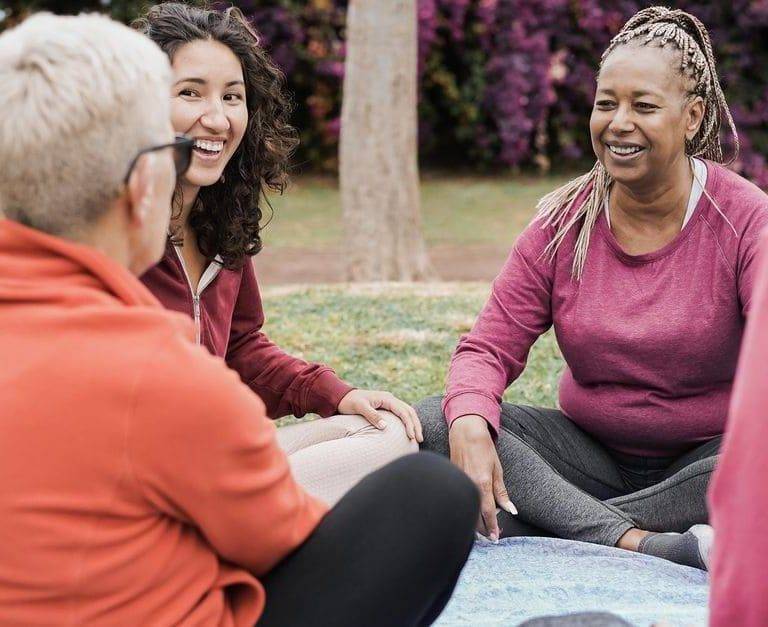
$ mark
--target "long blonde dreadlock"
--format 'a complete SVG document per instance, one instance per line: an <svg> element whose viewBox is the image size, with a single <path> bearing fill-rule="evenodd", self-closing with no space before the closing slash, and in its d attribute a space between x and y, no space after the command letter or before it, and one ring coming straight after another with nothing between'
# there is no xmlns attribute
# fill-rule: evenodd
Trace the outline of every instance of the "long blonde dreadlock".
<svg viewBox="0 0 768 627"><path fill-rule="evenodd" d="M693 84L688 95L702 97L705 105L704 119L695 137L686 143L686 152L690 157L699 156L720 163L724 162L719 133L724 117L734 138L735 150L728 163L738 155L739 141L734 122L717 76L714 53L706 27L695 16L683 11L656 6L643 9L630 18L619 33L612 39L601 60L601 64L618 47L632 42L644 46L654 45L665 49L674 46L681 54L680 73ZM542 228L554 225L556 232L545 250L545 254L552 260L571 227L582 221L575 247L572 276L578 280L582 276L592 229L603 208L613 181L603 165L598 160L590 171L543 197L538 203L536 220L541 222ZM569 217L573 204L588 190L587 195L580 208Z"/></svg>

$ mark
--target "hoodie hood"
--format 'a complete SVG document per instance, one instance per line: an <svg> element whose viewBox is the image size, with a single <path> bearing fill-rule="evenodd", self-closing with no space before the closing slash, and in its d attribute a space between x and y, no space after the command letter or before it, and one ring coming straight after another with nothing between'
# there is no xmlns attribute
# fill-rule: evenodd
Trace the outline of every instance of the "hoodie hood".
<svg viewBox="0 0 768 627"><path fill-rule="evenodd" d="M0 227L0 305L6 303L49 304L58 303L73 305L105 303L116 300L127 306L161 307L159 302L127 269L94 248L47 234L6 219L1 219Z"/></svg>

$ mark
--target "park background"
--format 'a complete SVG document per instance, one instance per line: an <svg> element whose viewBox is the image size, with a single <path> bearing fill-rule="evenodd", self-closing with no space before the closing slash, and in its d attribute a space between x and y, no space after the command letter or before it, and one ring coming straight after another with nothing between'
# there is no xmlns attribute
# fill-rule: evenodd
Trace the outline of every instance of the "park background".
<svg viewBox="0 0 768 627"><path fill-rule="evenodd" d="M338 180L339 148L346 55L347 2L338 0L242 0L233 3L244 11L285 76L295 104L293 119L302 141L293 163L293 182L284 195L271 197L274 212L264 232L265 249L254 260L264 292L268 334L287 350L306 358L328 362L355 385L390 390L411 402L442 389L448 359L459 335L469 330L488 292L488 284L503 262L517 235L532 217L538 197L588 167L592 159L588 130L595 72L603 49L631 14L652 3L627 0L416 0L419 195L422 229L431 264L430 281L413 283L345 283L345 259L353 248L377 246L375 242L345 236ZM732 167L764 188L768 187L768 0L664 2L694 13L708 26L714 43L722 83L740 134L742 150ZM525 374L506 394L517 401L554 406L562 362L551 331L534 347ZM127 23L152 3L121 0L0 0L0 31L38 10L70 13L99 10Z"/></svg>

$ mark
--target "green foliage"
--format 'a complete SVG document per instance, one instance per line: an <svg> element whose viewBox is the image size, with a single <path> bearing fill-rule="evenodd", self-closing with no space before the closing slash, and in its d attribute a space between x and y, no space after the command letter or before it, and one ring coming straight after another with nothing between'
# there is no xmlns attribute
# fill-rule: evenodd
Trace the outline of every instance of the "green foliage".
<svg viewBox="0 0 768 627"><path fill-rule="evenodd" d="M343 378L358 387L388 390L412 404L429 395L442 393L448 364L459 337L470 329L488 294L489 285L476 283L436 283L432 284L397 284L267 288L263 294L267 319L265 330L272 340L289 352L309 360L327 363ZM524 374L506 393L505 400L543 406L556 407L557 381L564 365L552 332L548 332L534 345Z"/></svg>
<svg viewBox="0 0 768 627"><path fill-rule="evenodd" d="M0 5L0 32L17 24L32 13L39 11L46 11L62 15L86 12L99 12L106 13L116 20L128 24L137 17L145 13L150 6L157 4L157 0L1 0ZM208 0L181 0L188 4L197 5L204 5Z"/></svg>
<svg viewBox="0 0 768 627"><path fill-rule="evenodd" d="M571 168L584 168L593 161L587 126L593 98L594 76L603 49L628 17L651 2L647 0L437 0L418 0L419 74L419 131L420 159L424 165L488 171L522 167L544 170L565 163ZM296 162L299 167L321 171L336 170L344 68L347 0L234 0L260 33L262 43L286 74L288 87L297 105L292 121L302 136ZM759 185L768 188L768 94L764 70L768 57L768 11L765 0L676 0L667 4L693 12L710 28L719 66L719 72L742 140L742 152L733 167ZM0 15L0 29L15 24L31 11L43 9L64 12L103 10L126 23L145 9L152 0L6 0ZM209 0L216 7L232 4L227 0Z"/></svg>
<svg viewBox="0 0 768 627"><path fill-rule="evenodd" d="M28 15L38 11L47 11L59 14L76 14L82 12L107 12L116 20L128 23L143 12L155 2L147 0L12 0L8 0L0 5L2 12L0 19L0 31L18 23Z"/></svg>

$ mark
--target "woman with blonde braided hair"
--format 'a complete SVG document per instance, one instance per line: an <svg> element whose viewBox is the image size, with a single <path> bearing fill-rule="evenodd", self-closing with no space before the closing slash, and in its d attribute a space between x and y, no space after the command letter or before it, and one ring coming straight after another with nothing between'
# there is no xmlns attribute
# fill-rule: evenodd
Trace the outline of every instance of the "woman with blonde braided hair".
<svg viewBox="0 0 768 627"><path fill-rule="evenodd" d="M685 140L685 154L691 157L700 157L720 163L724 162L719 133L725 116L735 145L733 158L737 157L739 146L738 135L726 100L716 74L714 54L706 28L695 16L680 10L671 10L664 7L651 7L636 14L612 41L602 56L603 63L618 46L656 46L664 50L673 49L680 62L679 69L687 99L702 99L704 105L703 116L697 134ZM574 273L578 278L582 272L591 230L604 207L612 181L606 166L599 159L589 173L574 180L543 198L538 205L538 216L545 225L553 224L558 227L546 250L552 255L575 224L581 223L574 261ZM591 185L590 191L578 211L573 210L576 199Z"/></svg>
<svg viewBox="0 0 768 627"><path fill-rule="evenodd" d="M651 7L634 15L611 42L601 61L589 131L597 161L591 171L541 199L536 218L518 239L471 332L462 338L452 358L445 397L426 399L417 408L424 427L425 447L449 455L478 485L482 498L482 526L491 539L503 534L542 533L642 552L706 569L713 530L708 526L705 493L720 447L742 333L750 307L758 234L768 222L768 195L727 168L719 136L724 125L733 137L732 160L739 150L735 126L718 79L713 51L706 28L696 17L679 10ZM552 325L566 363L559 390L560 410L501 403L504 390L522 373L530 347Z"/></svg>

